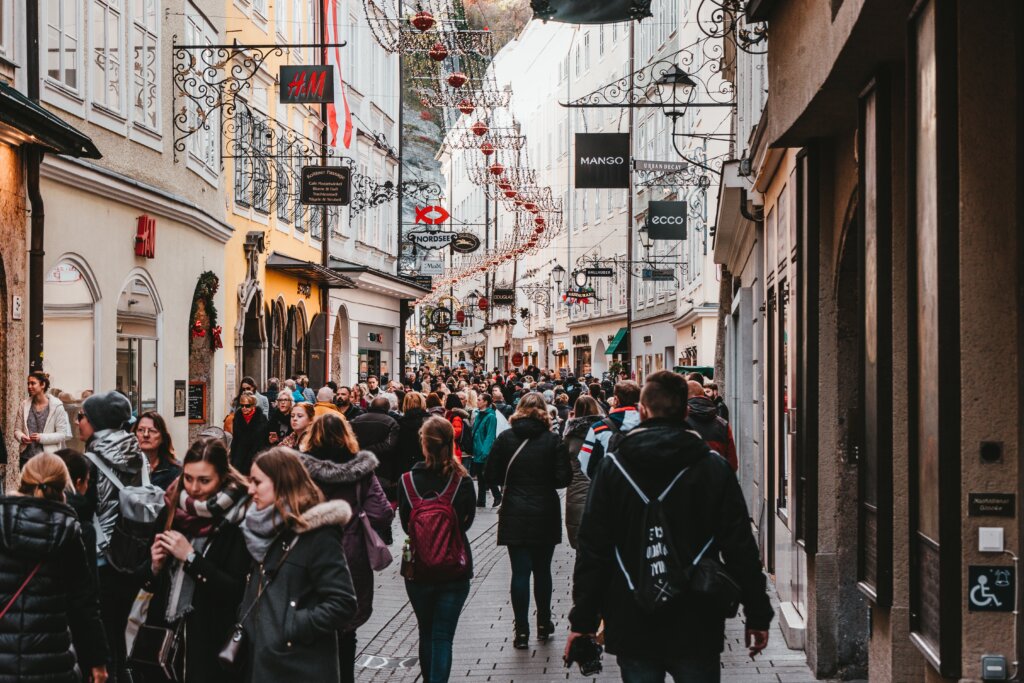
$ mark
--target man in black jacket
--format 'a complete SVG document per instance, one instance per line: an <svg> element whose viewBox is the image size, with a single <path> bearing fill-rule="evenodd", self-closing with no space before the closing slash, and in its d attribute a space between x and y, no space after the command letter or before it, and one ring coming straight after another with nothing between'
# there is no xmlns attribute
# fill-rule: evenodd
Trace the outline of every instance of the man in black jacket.
<svg viewBox="0 0 1024 683"><path fill-rule="evenodd" d="M569 645L582 634L594 634L601 619L605 621L605 644L609 653L616 655L623 681L662 680L667 672L677 682L700 683L720 681L720 654L724 645L724 618L689 602L685 596L663 612L645 614L636 602L616 555L616 549L630 549L644 529L644 504L614 460L649 498L656 498L683 468L687 468L662 503L680 563L688 563L712 537L711 553L721 554L726 570L740 586L746 621L746 638L751 658L766 648L773 614L742 491L724 459L717 457L686 425L687 389L684 377L664 370L649 376L640 397L641 425L620 440L615 459L604 457L597 467L578 533L578 553L575 567Z"/></svg>
<svg viewBox="0 0 1024 683"><path fill-rule="evenodd" d="M389 500L393 502L397 500L397 481L400 476L397 451L399 430L398 422L388 414L391 406L389 399L383 396L379 396L371 401L367 411L351 420L351 425L361 449L372 451L380 463L377 469L377 476Z"/></svg>

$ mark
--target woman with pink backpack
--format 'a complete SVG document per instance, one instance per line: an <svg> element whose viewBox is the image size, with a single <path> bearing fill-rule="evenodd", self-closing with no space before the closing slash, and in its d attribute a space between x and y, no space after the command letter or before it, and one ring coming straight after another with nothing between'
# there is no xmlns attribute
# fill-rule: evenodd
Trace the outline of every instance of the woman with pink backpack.
<svg viewBox="0 0 1024 683"><path fill-rule="evenodd" d="M420 431L420 442L424 459L402 476L399 488L399 511L402 527L408 535L403 555L402 572L406 579L406 590L417 618L419 634L419 658L424 683L447 683L452 663L452 644L461 610L469 593L469 581L472 575L472 557L466 533L473 522L476 508L476 495L472 480L455 454L454 428L442 417L434 416L425 421Z"/></svg>

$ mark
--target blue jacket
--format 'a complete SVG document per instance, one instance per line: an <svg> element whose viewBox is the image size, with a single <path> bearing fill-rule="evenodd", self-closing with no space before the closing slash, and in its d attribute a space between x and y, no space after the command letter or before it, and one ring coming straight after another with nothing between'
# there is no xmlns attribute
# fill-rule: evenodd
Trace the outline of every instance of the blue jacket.
<svg viewBox="0 0 1024 683"><path fill-rule="evenodd" d="M473 426L473 462L480 464L486 462L496 437L496 422L495 410L492 406L483 411L478 411Z"/></svg>

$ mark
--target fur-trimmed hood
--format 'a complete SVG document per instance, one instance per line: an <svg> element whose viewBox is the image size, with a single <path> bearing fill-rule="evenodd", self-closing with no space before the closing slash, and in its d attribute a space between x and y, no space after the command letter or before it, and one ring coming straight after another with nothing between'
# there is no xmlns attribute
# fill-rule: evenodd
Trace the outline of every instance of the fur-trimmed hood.
<svg viewBox="0 0 1024 683"><path fill-rule="evenodd" d="M300 454L301 460L314 482L320 485L328 485L352 483L358 482L375 471L379 464L379 460L371 451L361 450L352 458L344 462L337 462L320 459L308 454Z"/></svg>
<svg viewBox="0 0 1024 683"><path fill-rule="evenodd" d="M330 500L316 505L304 512L303 517L309 526L297 531L301 534L307 533L319 528L333 525L346 526L352 517L352 510L349 504L343 500Z"/></svg>

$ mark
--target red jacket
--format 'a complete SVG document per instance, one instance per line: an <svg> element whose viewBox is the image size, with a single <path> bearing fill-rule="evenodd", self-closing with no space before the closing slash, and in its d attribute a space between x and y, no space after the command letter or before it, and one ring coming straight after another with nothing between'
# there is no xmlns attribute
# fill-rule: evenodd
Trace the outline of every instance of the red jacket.
<svg viewBox="0 0 1024 683"><path fill-rule="evenodd" d="M688 411L687 422L690 428L698 433L710 448L726 459L734 473L738 471L738 460L733 436L729 424L717 414L717 408L711 400L703 397L695 397L688 400Z"/></svg>

